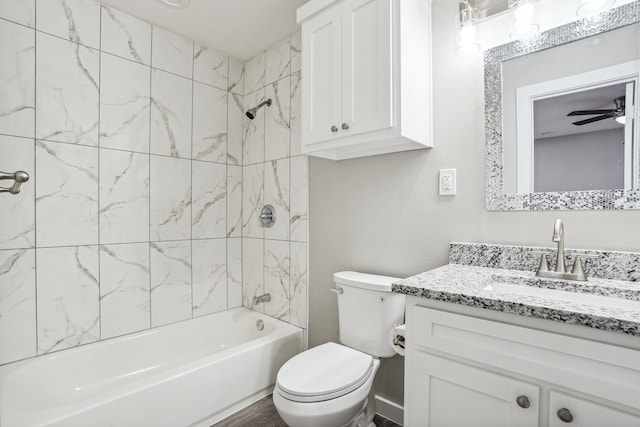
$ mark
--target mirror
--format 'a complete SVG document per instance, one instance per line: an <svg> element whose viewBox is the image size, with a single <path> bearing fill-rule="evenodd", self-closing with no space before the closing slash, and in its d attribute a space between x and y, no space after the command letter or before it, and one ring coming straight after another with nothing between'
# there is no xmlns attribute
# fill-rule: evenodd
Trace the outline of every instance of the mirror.
<svg viewBox="0 0 640 427"><path fill-rule="evenodd" d="M493 48L485 53L485 106L487 186L486 204L488 210L555 210L640 209L639 133L637 125L640 69L640 2L632 2L599 15L549 30L527 41L517 41Z"/></svg>

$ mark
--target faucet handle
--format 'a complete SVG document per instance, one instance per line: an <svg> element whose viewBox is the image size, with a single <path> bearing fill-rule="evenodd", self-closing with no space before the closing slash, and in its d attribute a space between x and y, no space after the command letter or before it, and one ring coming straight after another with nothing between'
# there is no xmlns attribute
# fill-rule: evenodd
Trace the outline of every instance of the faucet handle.
<svg viewBox="0 0 640 427"><path fill-rule="evenodd" d="M540 255L540 259L538 268L537 272L549 271L548 264L547 253L540 251L532 251L531 254L534 255Z"/></svg>
<svg viewBox="0 0 640 427"><path fill-rule="evenodd" d="M582 258L599 258L595 255L580 254L575 256L575 258L572 270L572 274L576 274L576 280L587 280L586 274L584 272L582 262Z"/></svg>

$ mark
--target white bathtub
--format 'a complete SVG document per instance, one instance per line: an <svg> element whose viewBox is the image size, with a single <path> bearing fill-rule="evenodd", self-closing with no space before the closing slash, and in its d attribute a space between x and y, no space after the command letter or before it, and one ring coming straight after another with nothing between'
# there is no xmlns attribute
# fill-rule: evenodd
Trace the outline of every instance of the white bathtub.
<svg viewBox="0 0 640 427"><path fill-rule="evenodd" d="M287 360L302 350L302 329L243 308L238 308L118 338L103 341L28 360L17 365L0 379L0 427L29 427L33 426L80 427L209 426L258 399L271 393L278 369ZM264 330L258 331L255 324L260 318L264 323Z"/></svg>

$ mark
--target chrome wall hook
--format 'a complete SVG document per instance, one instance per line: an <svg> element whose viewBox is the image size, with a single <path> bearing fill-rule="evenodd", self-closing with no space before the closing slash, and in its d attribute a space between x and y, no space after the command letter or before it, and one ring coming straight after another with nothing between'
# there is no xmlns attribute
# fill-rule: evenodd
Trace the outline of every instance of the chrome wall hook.
<svg viewBox="0 0 640 427"><path fill-rule="evenodd" d="M14 180L14 184L10 187L0 187L0 193L7 192L15 195L20 192L20 186L25 182L29 181L29 174L24 171L18 170L17 172L11 173L0 172L0 180L10 179Z"/></svg>

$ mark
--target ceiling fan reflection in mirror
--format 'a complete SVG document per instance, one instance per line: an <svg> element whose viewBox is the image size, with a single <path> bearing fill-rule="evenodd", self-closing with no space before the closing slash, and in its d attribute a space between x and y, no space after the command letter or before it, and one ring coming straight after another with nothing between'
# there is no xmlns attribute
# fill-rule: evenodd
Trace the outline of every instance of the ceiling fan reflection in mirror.
<svg viewBox="0 0 640 427"><path fill-rule="evenodd" d="M577 126L580 126L603 120L610 118L616 119L619 123L624 124L625 110L625 96L614 99L615 108L611 109L578 110L570 112L567 116L597 115L598 116L574 122L572 123Z"/></svg>

